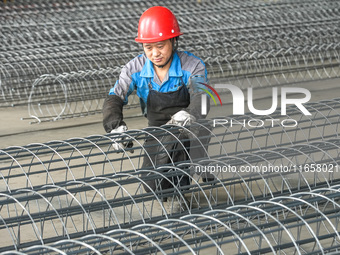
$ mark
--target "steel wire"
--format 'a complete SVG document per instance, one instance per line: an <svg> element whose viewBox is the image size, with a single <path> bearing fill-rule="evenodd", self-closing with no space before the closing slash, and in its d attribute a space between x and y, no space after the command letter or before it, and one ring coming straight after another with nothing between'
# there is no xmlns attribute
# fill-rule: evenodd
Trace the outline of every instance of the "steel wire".
<svg viewBox="0 0 340 255"><path fill-rule="evenodd" d="M151 159L158 150L166 152L165 158L169 158L167 162L173 164L170 155L178 149L172 148L174 144L179 144L178 150L185 149L188 162L195 162L202 158L218 158L224 156L230 157L253 152L257 150L269 151L281 147L290 147L296 144L305 144L339 138L339 131L340 109L339 98L305 105L312 115L308 116L303 115L299 110L293 107L288 108L286 115L283 120L280 113L264 116L260 118L249 115L244 117L227 117L223 116L197 123L189 129L183 130L175 126L166 126L159 128L151 127L140 130L131 130L121 135L117 134L94 135L83 138L73 138L63 141L53 141L46 143L37 143L24 146L12 146L1 150L0 157L2 163L0 167L4 183L3 187L7 190L15 189L8 183L12 182L26 185L19 187L33 187L38 184L30 184L30 179L37 179L33 176L44 175L45 184L54 183L52 175L65 180L63 181L75 180L74 175L78 175L77 178L85 178L118 173L124 171L135 171L141 167L143 155L150 155ZM120 144L121 139L133 142L133 146L129 148L120 147L117 152L113 144ZM294 127L284 127L281 122L288 119L294 120L299 124ZM156 143L146 148L145 141L151 138L156 139ZM196 156L194 150L199 150L204 153ZM148 152L150 148L158 148L156 152ZM192 144L187 150L186 144L187 140ZM183 132L189 134L183 136Z"/></svg>
<svg viewBox="0 0 340 255"><path fill-rule="evenodd" d="M109 134L38 144L11 147L1 150L1 200L0 211L2 222L1 229L10 235L15 247L21 249L32 245L49 243L66 238L72 239L91 233L104 233L109 228L126 228L143 222L150 224L164 217L177 218L185 213L193 214L227 206L235 206L264 199L272 199L279 196L292 196L298 192L309 192L314 189L325 188L340 184L339 173L339 103L338 99L305 105L313 115L303 117L297 109L292 108L287 111L288 118L299 118L299 126L290 130L281 126L253 128L237 125L235 130L225 124L206 133L198 139L193 129L185 130L191 135L187 138L181 137L183 129L172 126L166 126L141 130L132 130L122 135ZM142 163L145 157L153 158L153 152L145 149L144 141L151 137L157 140L157 146L166 153L168 161L148 168L143 168ZM122 139L134 141L134 147L115 150L112 146ZM176 149L184 150L187 155L187 160L175 161L170 157ZM142 186L148 186L148 180L157 180L158 190L146 192ZM207 130L213 125L208 119L206 123L196 123L197 127ZM185 175L191 180L191 184L183 187L178 184ZM164 178L171 183L170 189L162 190L160 183ZM196 146L206 152L198 158L193 152ZM211 138L208 144L202 143L204 136ZM187 139L194 145L189 148L184 145ZM176 209L176 203L183 203L183 208ZM171 145L175 143L181 145L175 149ZM163 201L165 197L169 198L166 206ZM204 180L212 174L213 178Z"/></svg>
<svg viewBox="0 0 340 255"><path fill-rule="evenodd" d="M326 4L315 1L304 1L297 3L293 1L269 2L265 4L254 1L241 2L235 1L226 3L217 1L188 1L184 4L174 1L165 1L164 5L174 9L184 31L183 44L186 49L201 57L206 64L211 82L221 81L234 84L242 88L281 85L313 80L339 78L339 1L333 1ZM75 73L85 73L108 68L117 68L142 51L139 45L129 43L135 36L137 22L142 10L156 4L156 2L138 1L125 2L99 1L76 3L52 2L36 2L28 4L23 2L13 2L8 5L2 4L3 13L0 17L4 24L1 31L1 46L3 50L0 55L2 65L0 69L1 97L0 106L11 106L30 103L29 96L32 92L32 85L47 75L63 77ZM93 100L83 100L83 95L79 95L76 90L68 93L67 102L78 102L76 108L80 105L79 111L59 112L50 117L50 111L42 112L40 117L30 116L38 121L49 121L98 113L96 92ZM102 93L101 100L113 84L108 82ZM60 99L50 96L50 102L58 104ZM128 107L136 107L138 100L134 98ZM86 107L93 102L94 107ZM49 93L48 87L43 93Z"/></svg>
<svg viewBox="0 0 340 255"><path fill-rule="evenodd" d="M132 254L137 254L143 251L149 254L160 252L164 254L176 254L190 252L194 254L202 252L215 252L219 254L252 254L256 253L309 254L324 254L339 250L339 226L339 184L326 188L321 188L305 192L300 192L286 196L280 196L269 199L252 202L242 205L236 205L231 207L198 212L194 214L184 215L178 218L168 218L149 223L143 222L127 228L112 229L101 233L92 233L76 239L62 240L50 244L42 243L20 250L23 254L42 254L56 251L67 254L81 254L96 250L101 253L118 254L125 252ZM1 254L16 254L18 253L4 252Z"/></svg>
<svg viewBox="0 0 340 255"><path fill-rule="evenodd" d="M146 253L179 254L183 253L252 254L274 253L287 254L331 254L339 251L339 148L340 103L337 98L303 105L312 115L307 117L294 107L288 107L285 117L278 111L268 116L222 116L194 123L189 129L170 125L129 131L121 135L109 134L11 147L0 150L0 254L17 254ZM0 32L0 107L12 105L29 104L29 114L36 122L49 121L98 113L106 94L117 78L122 65L142 51L138 44L129 44L135 37L138 18L143 10L158 3L154 1L48 1L29 1L17 0L6 4L0 3L2 28ZM161 2L175 11L185 35L181 43L205 62L211 83L230 83L242 88L276 86L316 80L339 78L339 1L265 1L187 1L183 3L170 0ZM143 160L156 156L161 150L167 162L153 163L151 167L143 167ZM186 155L181 161L171 158L178 149ZM139 98L132 95L128 107L137 107ZM170 189L162 189L161 180L168 180ZM133 141L133 147L124 148L121 142ZM151 138L157 142L148 148L145 141ZM191 182L185 186L179 184L185 176ZM299 124L291 127L283 126L289 120ZM153 190L149 185L150 180L155 181L157 189ZM194 153L197 149L203 153L198 156ZM114 149L112 145L119 145L120 149Z"/></svg>

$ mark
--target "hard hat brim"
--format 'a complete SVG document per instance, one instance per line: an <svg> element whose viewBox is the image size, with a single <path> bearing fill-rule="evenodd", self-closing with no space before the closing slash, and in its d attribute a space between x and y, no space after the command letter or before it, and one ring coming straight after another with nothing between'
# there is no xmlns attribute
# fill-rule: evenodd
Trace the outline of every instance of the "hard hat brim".
<svg viewBox="0 0 340 255"><path fill-rule="evenodd" d="M180 32L181 33L175 33L168 36L159 37L151 38L142 38L136 37L135 40L136 42L141 43L151 43L163 41L179 36L184 34Z"/></svg>

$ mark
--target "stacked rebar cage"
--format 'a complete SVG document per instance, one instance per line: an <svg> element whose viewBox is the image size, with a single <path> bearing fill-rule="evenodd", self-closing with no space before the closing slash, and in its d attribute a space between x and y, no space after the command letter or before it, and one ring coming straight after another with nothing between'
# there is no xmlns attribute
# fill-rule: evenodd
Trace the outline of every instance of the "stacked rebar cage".
<svg viewBox="0 0 340 255"><path fill-rule="evenodd" d="M92 1L74 2L52 1L43 4L38 1L33 1L28 4L24 1L16 1L1 7L4 11L1 17L1 66L0 70L1 84L1 107L25 104L29 104L29 116L38 122L83 116L100 112L103 100L119 74L120 67L143 50L133 41L141 12L151 6L157 5L157 1L133 1L129 2L115 1ZM268 2L254 1L238 2L204 1L200 3L191 0L181 4L175 1L167 1L161 3L175 11L185 36L181 37L180 45L203 59L206 65L211 81L227 81L243 88L272 86L314 80L339 77L339 1L322 2L316 1L306 1L299 3L292 1ZM134 108L140 101L131 98L129 105Z"/></svg>
<svg viewBox="0 0 340 255"><path fill-rule="evenodd" d="M241 118L221 116L224 121L218 125L212 120L198 121L189 128L181 128L173 125L129 131L121 135L109 134L4 148L0 152L0 231L1 235L0 250L3 254L71 254L92 253L103 254L175 253L260 254L264 253L301 254L324 254L338 251L340 242L339 227L340 98L305 104L311 115L307 117L293 107L288 109L285 118L297 120L298 126L286 128L273 121L283 117L278 113L262 117L247 115L247 120L253 120L261 126L235 124L242 122ZM142 50L137 44L129 43L134 39L139 16L148 7L159 4L155 1L38 1L14 1L1 4L1 65L0 69L1 107L28 104L30 116L39 122L87 115L99 112L106 94L119 75L120 67ZM264 1L233 1L228 3L217 1L164 1L161 3L174 11L186 35L181 43L190 51L201 57L206 64L211 82L229 82L241 88L276 86L314 80L339 77L339 11L340 1ZM165 164L155 164L147 169L142 167L143 159L152 156L145 147L145 141L151 138L157 142L152 146L167 159ZM178 150L184 151L186 158L175 162L171 156ZM146 191L148 180L154 180L159 189ZM170 188L165 191L159 187L162 180L170 182ZM179 184L184 175L190 179L190 183L183 187ZM138 99L130 98L129 107L137 107ZM205 153L196 158L192 152L197 148ZM121 140L134 143L128 148L121 146Z"/></svg>

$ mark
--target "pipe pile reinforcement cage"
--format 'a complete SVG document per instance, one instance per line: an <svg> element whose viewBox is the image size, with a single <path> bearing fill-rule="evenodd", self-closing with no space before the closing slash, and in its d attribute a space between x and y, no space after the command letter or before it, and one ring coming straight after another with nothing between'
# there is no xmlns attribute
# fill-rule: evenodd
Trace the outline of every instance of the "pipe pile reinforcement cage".
<svg viewBox="0 0 340 255"><path fill-rule="evenodd" d="M30 175L35 175L35 171L47 174L45 180L49 180L52 173L57 173L58 176L66 181L73 180L74 173L81 173L83 178L107 174L113 174L125 171L135 171L141 168L143 156L149 153L151 157L161 151L171 151L164 154L165 162L175 164L171 159L171 152L175 152L174 143L179 145L177 149L186 151L186 156L184 161L194 163L201 159L211 159L218 158L224 155L232 157L241 154L251 153L258 150L271 150L281 147L290 147L296 144L303 144L339 138L340 118L340 99L326 100L315 103L305 104L306 109L313 115L304 115L295 107L287 107L287 114L283 120L279 113L255 118L250 115L244 117L217 117L212 120L204 120L196 123L190 128L181 129L176 126L167 125L160 127L150 127L140 130L130 130L122 134L93 135L85 138L73 138L63 141L51 141L47 143L35 143L25 146L12 146L1 150L2 170L8 170L4 177L4 186L6 190L16 189L7 184L7 180L14 180L15 176L25 178L14 182L24 184L31 188L35 186L30 179ZM156 142L146 147L145 141L151 138ZM126 147L122 145L122 141L126 143L132 142L132 146ZM197 148L202 152L198 155L191 152ZM152 153L147 149L155 147L158 151ZM289 123L288 127L281 125L285 120ZM65 176L61 177L60 172L65 172ZM154 166L164 165L155 162ZM190 141L190 148L185 144ZM290 126L296 122L297 126Z"/></svg>
<svg viewBox="0 0 340 255"><path fill-rule="evenodd" d="M208 247L228 247L232 253L252 253L248 249L258 249L261 253L288 249L287 255L295 248L297 253L317 252L337 249L339 244L339 190L339 172L334 170L330 179L329 168L322 171L309 172L304 169L291 173L272 173L244 175L236 174L219 178L217 173L213 182L205 184L193 179L188 192L183 192L174 184L172 191L172 197L167 206L160 200L158 192L145 194L141 189L142 178L138 177L144 170L139 170L134 174L122 173L107 177L96 177L86 181L72 181L62 185L46 185L38 189L22 189L12 193L1 193L1 223L4 240L12 239L12 245L1 248L5 250L27 248L40 250L45 244L56 243L63 249L71 249L70 244L77 243L84 248L77 238L88 241L102 249L114 252L127 246L137 252L147 246L150 253L156 253L157 249L167 249L171 251L192 250L192 245L203 252ZM90 238L108 235L114 239L120 236L119 242L124 240L124 245L103 244L101 239L98 244ZM160 177L171 179L185 173L179 166L173 174L169 171L163 174L153 172ZM185 201L183 210L172 212L176 198ZM315 156L313 152L307 155L301 145L299 149L292 147L293 153L300 153L309 159ZM196 234L201 234L200 226L211 234L211 239L204 235L197 240ZM326 141L328 145L333 143L339 156L339 139L335 141ZM222 230L216 232L211 229L218 222ZM225 219L219 219L220 213L230 215ZM156 242L164 244L164 248L152 245ZM221 160L219 164L229 164L228 160ZM244 164L253 164L240 157ZM329 159L339 164L339 159ZM207 221L202 226L201 217ZM324 156L331 152L323 150ZM311 186L315 185L316 195ZM186 229L188 223L193 228ZM156 170L168 170L163 167ZM149 178L158 178L150 174ZM320 161L309 161L315 164ZM259 190L263 194L256 194ZM267 157L261 154L262 159ZM297 164L293 158L292 163ZM269 235L273 240L268 240ZM272 152L277 155L278 151Z"/></svg>
<svg viewBox="0 0 340 255"><path fill-rule="evenodd" d="M166 218L153 223L141 223L130 228L110 230L104 233L92 233L77 239L66 239L50 244L39 244L20 251L8 251L1 254L128 254L205 254L209 253L224 254L338 254L340 241L339 228L339 185L326 188L321 188L314 190L252 202L244 205L237 205L226 208L209 210L203 213L188 214L178 218Z"/></svg>
<svg viewBox="0 0 340 255"><path fill-rule="evenodd" d="M47 121L93 114L100 112L103 100L119 76L119 69L132 58L142 52L141 46L132 42L137 30L138 20L143 10L156 5L157 1L84 1L82 3L57 1L34 2L8 1L7 5L0 2L2 28L1 32L0 75L1 107L29 103L30 117L38 121ZM181 40L180 46L200 57L205 62L211 82L225 82L234 84L242 88L272 86L323 79L339 78L339 5L339 1L320 2L314 1L303 2L285 1L278 3L274 1L234 1L226 3L219 1L187 1L183 3L170 0L161 3L174 11L185 34ZM130 101L129 107L135 107L139 101L136 97ZM115 70L109 77L100 75L90 75L94 73L108 73Z"/></svg>
<svg viewBox="0 0 340 255"><path fill-rule="evenodd" d="M212 120L194 124L192 128L184 130L175 126L166 126L129 131L121 135L113 134L99 135L83 138L74 138L63 141L52 141L48 143L8 147L0 151L1 164L0 225L1 236L5 236L0 251L31 249L36 245L62 245L58 249L68 249L70 243L78 243L83 250L82 242L87 239L95 248L98 235L106 240L107 233L132 233L131 239L124 239L127 243L119 241L118 250L127 247L138 250L145 245L160 243L160 251L168 249L175 252L190 249L192 230L181 229L181 234L154 240L146 235L134 236L137 230L151 227L165 219L173 222L187 216L210 215L210 220L203 218L215 226L215 221L221 222L215 214L216 210L229 210L234 207L241 212L238 220L249 217L244 211L253 210L249 219L256 221L264 220L264 228L257 232L251 228L255 225L246 220L244 227L235 230L229 220L230 230L227 243L234 243L235 252L246 253L249 249L242 237L252 239L259 246L251 249L266 251L288 249L298 246L303 251L313 243L312 251L336 249L338 243L337 220L338 204L335 191L330 199L322 197L320 204L314 204L314 194L311 202L305 202L305 195L321 189L332 190L340 184L339 163L340 157L339 122L339 98L305 105L312 115L306 117L293 107L287 111L288 118L297 119L299 126L289 128L280 126L251 128L241 125L229 126L225 123L214 127ZM274 210L267 213L265 201L282 201L299 201L296 209L289 204L279 207L273 202ZM312 222L319 228L327 223L326 232L317 229L307 233L317 233L317 239L306 237L300 228L307 227L309 232ZM162 155L163 160L147 168L142 165L145 158L153 158L153 154ZM222 245L226 239L217 232L209 238L205 233L202 238ZM182 161L174 161L172 157L177 150L186 154ZM165 223L164 228L151 230L165 233L176 233ZM202 250L208 247L202 240L195 249ZM165 180L170 184L169 189L162 189L161 183ZM185 185L178 185L185 176L191 181ZM151 138L157 141L146 147L145 141ZM199 158L192 152L198 148L202 153ZM134 145L126 148L122 145L132 140ZM181 238L173 243L165 242L175 237ZM213 226L203 223L204 232ZM150 179L156 184L156 189L150 188ZM274 239L270 241L263 237L268 234ZM300 194L304 198L295 200L296 194ZM249 227L249 233L241 232ZM103 243L98 239L100 248ZM329 210L329 204L335 207ZM190 141L190 148L185 144ZM294 210L285 211L286 207Z"/></svg>

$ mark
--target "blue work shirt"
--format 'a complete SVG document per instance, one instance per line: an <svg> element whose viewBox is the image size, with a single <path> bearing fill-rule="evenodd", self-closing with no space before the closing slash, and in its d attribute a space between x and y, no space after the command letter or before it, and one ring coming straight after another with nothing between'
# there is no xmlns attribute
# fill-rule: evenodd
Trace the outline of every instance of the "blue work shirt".
<svg viewBox="0 0 340 255"><path fill-rule="evenodd" d="M124 101L124 105L128 103L128 97L135 89L137 95L140 99L141 107L144 115L146 112L147 99L151 88L156 91L165 93L167 92L176 91L184 82L184 85L188 86L190 77L201 77L202 80L207 80L207 71L204 62L199 58L189 52L183 51L177 51L173 54L173 58L168 72L162 82L159 79L155 72L152 62L143 54L140 55L131 60L128 64L123 67L119 78L109 93L111 95L117 95ZM188 87L189 93L194 93L195 91Z"/></svg>

